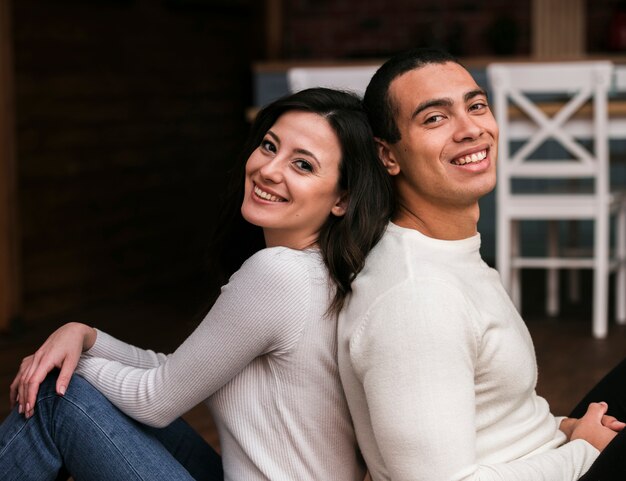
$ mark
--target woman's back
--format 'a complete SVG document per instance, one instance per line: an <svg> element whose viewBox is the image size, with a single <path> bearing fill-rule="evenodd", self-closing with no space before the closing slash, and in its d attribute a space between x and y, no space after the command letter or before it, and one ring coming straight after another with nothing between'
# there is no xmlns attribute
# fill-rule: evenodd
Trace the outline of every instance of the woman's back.
<svg viewBox="0 0 626 481"><path fill-rule="evenodd" d="M77 372L94 384L112 401L141 422L152 425L166 425L199 402L206 400L219 431L226 480L323 480L362 481L365 470L358 451L347 405L339 380L336 356L337 348L336 319L326 314L332 295L328 273L318 249L295 250L283 247L262 249L250 258L231 278L212 309L191 336L170 357L141 350L101 334L96 344L80 362ZM124 364L106 359L124 359Z"/></svg>
<svg viewBox="0 0 626 481"><path fill-rule="evenodd" d="M244 332L247 325L256 330L263 325L275 332L275 343L268 347L268 353L255 359L221 389L208 399L208 403L217 424L223 449L223 463L227 480L296 480L363 480L364 468L355 449L355 438L343 391L339 382L336 355L336 319L325 315L331 296L327 271L317 249L299 251L283 248L273 248L260 251L246 262L223 290L218 308L235 310L241 318L235 321ZM237 292L255 290L252 302L245 302ZM232 307L230 300L240 303ZM257 339L265 337L257 333Z"/></svg>

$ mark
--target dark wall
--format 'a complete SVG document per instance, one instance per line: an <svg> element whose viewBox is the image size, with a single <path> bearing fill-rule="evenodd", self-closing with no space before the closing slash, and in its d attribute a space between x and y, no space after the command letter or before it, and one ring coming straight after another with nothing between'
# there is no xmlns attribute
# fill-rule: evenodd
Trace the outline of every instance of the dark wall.
<svg viewBox="0 0 626 481"><path fill-rule="evenodd" d="M443 48L460 57L530 55L531 49L532 0L488 0L367 0L291 0L284 2L284 23L283 48L285 56L292 59L322 59L385 58L399 51L418 46L434 46ZM586 2L587 53L626 52L626 2L622 0L596 0Z"/></svg>
<svg viewBox="0 0 626 481"><path fill-rule="evenodd" d="M263 44L259 8L254 1L113 0L105 1L20 0L13 2L19 206L20 211L24 317L27 322L52 317L97 300L115 299L155 288L179 288L203 272L207 240L226 175L248 130L243 111L251 102L250 63L259 57L258 46Z"/></svg>
<svg viewBox="0 0 626 481"><path fill-rule="evenodd" d="M427 46L436 46L447 50L458 56L505 55L527 55L530 50L530 29L531 1L489 0L476 1L458 0L363 0L293 0L285 3L284 51L287 58L384 58L399 51L414 47Z"/></svg>

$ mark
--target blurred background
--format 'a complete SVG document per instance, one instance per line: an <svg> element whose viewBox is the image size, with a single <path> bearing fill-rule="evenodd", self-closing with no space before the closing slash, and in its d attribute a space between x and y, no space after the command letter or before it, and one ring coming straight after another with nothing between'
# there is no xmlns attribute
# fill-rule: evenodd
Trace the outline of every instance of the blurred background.
<svg viewBox="0 0 626 481"><path fill-rule="evenodd" d="M166 350L174 347L196 323L206 308L206 293L212 287L207 246L228 173L237 156L254 109L286 92L286 72L291 65L379 63L395 52L417 46L437 46L451 51L479 74L493 60L608 58L626 64L626 2L614 0L473 0L89 0L0 0L0 356L2 390L7 387L22 357L39 344L54 327L73 319L93 324L138 345ZM568 343L578 352L591 349L594 358L609 363L625 354L622 330L614 347L590 339L587 324L580 331L580 344ZM485 258L493 261L493 215L488 205L483 215ZM552 338L538 338L538 352L544 343L553 350ZM575 317L589 308L580 306L564 313ZM593 378L604 369L604 363L589 375ZM0 413L3 417L9 404L2 403Z"/></svg>

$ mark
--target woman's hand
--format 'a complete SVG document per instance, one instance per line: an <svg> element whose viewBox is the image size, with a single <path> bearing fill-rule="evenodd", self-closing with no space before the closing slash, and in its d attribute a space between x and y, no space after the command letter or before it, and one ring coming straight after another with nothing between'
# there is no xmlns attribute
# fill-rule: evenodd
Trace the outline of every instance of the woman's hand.
<svg viewBox="0 0 626 481"><path fill-rule="evenodd" d="M577 439L584 439L601 452L617 434L617 432L624 428L624 423L619 422L615 417L605 415L609 405L603 402L590 404L587 411L583 417L579 419L564 419L559 428L572 440Z"/></svg>
<svg viewBox="0 0 626 481"><path fill-rule="evenodd" d="M78 323L69 323L54 331L39 349L33 354L23 359L17 374L10 386L10 398L11 408L19 402L18 411L28 417L32 416L39 387L49 372L56 368L61 369L56 384L56 392L63 396L82 352L92 347L96 339L96 330L86 325Z"/></svg>

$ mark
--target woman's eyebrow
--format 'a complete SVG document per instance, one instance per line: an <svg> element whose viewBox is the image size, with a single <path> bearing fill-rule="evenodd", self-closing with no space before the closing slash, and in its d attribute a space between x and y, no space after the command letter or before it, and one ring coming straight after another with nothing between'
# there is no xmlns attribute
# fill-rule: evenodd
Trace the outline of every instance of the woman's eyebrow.
<svg viewBox="0 0 626 481"><path fill-rule="evenodd" d="M308 156L309 157L320 167L321 165L319 161L315 155L311 152L308 150L300 148L296 148L298 149L294 149L294 152L299 154Z"/></svg>
<svg viewBox="0 0 626 481"><path fill-rule="evenodd" d="M280 139L272 130L268 130L267 133L267 135L269 135L278 143L280 143Z"/></svg>
<svg viewBox="0 0 626 481"><path fill-rule="evenodd" d="M301 148L297 148L292 152L309 157L313 160L314 160L318 167L321 166L320 162L316 156L310 151L306 149ZM271 136L279 145L280 143L280 139L278 135L271 130L267 130L267 135Z"/></svg>

